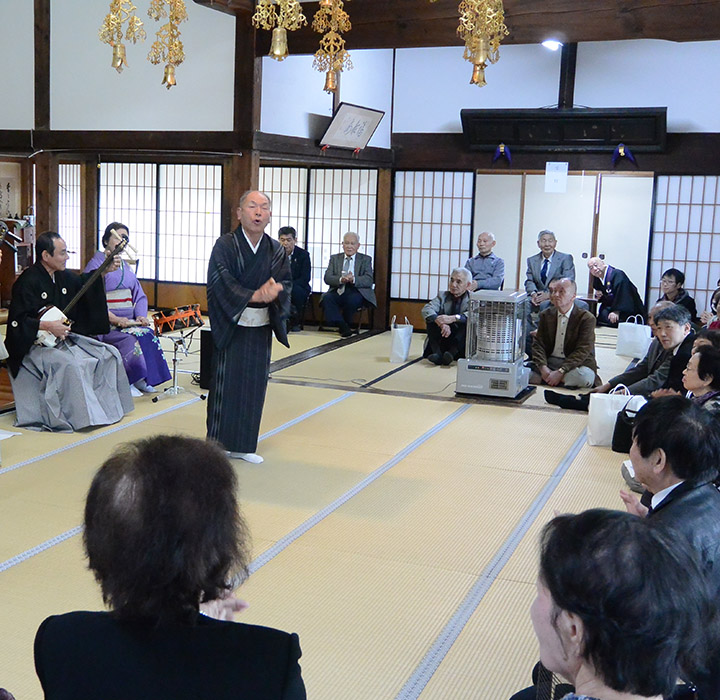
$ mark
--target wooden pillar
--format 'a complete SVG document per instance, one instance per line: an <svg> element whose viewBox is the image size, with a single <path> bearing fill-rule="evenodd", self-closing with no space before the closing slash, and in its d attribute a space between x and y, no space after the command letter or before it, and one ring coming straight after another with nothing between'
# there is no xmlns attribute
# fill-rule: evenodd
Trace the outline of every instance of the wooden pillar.
<svg viewBox="0 0 720 700"><path fill-rule="evenodd" d="M98 195L98 166L95 160L83 162L81 169L82 186L81 191L81 270L94 255L98 247L97 239L98 225L97 209Z"/></svg>
<svg viewBox="0 0 720 700"><path fill-rule="evenodd" d="M376 237L375 242L375 290L378 304L375 312L373 325L375 329L385 330L389 324L390 274L392 185L392 171L388 169L378 169L378 176Z"/></svg>
<svg viewBox="0 0 720 700"><path fill-rule="evenodd" d="M235 48L234 115L233 129L239 153L227 159L223 174L223 201L222 222L224 231L229 231L235 228L237 224L236 211L241 194L245 191L258 188L259 179L259 154L254 148L255 134L260 128L261 76L261 59L255 56L256 33L251 21L251 13L236 14Z"/></svg>
<svg viewBox="0 0 720 700"><path fill-rule="evenodd" d="M58 161L56 156L46 152L42 152L36 155L34 159L36 169L36 229L39 234L48 230L57 231L58 223Z"/></svg>
<svg viewBox="0 0 720 700"><path fill-rule="evenodd" d="M34 0L34 50L35 58L34 113L35 130L48 130L50 126L50 0Z"/></svg>
<svg viewBox="0 0 720 700"><path fill-rule="evenodd" d="M257 189L259 178L259 153L254 150L244 150L242 154L238 154L226 159L223 169L223 197L221 217L223 233L234 230L238 224L236 213L240 197L246 190Z"/></svg>

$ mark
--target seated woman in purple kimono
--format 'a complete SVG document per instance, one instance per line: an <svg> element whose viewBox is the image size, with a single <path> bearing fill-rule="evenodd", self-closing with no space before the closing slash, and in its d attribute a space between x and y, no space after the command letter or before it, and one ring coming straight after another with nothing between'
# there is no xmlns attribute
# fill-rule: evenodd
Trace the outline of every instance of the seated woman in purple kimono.
<svg viewBox="0 0 720 700"><path fill-rule="evenodd" d="M147 297L130 266L124 261L121 268L106 275L104 279L111 327L110 333L97 337L100 341L113 345L121 354L133 396L139 396L143 393L154 393L156 385L170 380L171 375L158 340L147 317L148 307ZM102 239L103 249L113 249L122 237L129 235L127 226L117 221L107 226ZM99 267L105 258L105 250L100 250L88 263L84 272L89 272Z"/></svg>

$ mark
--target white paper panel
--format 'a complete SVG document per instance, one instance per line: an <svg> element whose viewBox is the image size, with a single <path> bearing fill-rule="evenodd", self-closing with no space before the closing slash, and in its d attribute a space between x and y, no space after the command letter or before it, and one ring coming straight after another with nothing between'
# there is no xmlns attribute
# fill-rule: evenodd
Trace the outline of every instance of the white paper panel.
<svg viewBox="0 0 720 700"><path fill-rule="evenodd" d="M605 259L609 264L624 270L644 299L647 270L651 214L653 202L653 177L612 175L604 174L602 178L597 250L598 254L605 254Z"/></svg>

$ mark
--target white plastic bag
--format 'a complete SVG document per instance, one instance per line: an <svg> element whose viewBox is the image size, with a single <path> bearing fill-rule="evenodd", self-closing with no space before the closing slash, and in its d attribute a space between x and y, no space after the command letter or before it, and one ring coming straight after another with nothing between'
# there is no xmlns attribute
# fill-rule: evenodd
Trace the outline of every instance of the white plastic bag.
<svg viewBox="0 0 720 700"><path fill-rule="evenodd" d="M652 333L650 327L644 324L642 316L638 315L628 317L627 321L618 324L617 345L615 355L625 356L633 358L643 358L646 354L652 340Z"/></svg>
<svg viewBox="0 0 720 700"><path fill-rule="evenodd" d="M405 324L399 324L395 322L396 317L394 315L391 321L391 347L389 359L390 363L401 363L406 362L408 357L412 338L413 326L405 317Z"/></svg>
<svg viewBox="0 0 720 700"><path fill-rule="evenodd" d="M628 388L623 385L618 385L609 393L591 393L590 395L587 431L587 444L594 446L611 446L617 415L629 402L633 396L626 393Z"/></svg>

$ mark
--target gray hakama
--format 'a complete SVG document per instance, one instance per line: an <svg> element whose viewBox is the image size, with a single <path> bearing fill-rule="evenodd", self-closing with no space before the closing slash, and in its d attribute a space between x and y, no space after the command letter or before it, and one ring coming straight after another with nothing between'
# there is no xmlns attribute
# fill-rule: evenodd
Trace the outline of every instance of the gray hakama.
<svg viewBox="0 0 720 700"><path fill-rule="evenodd" d="M115 348L96 340L72 333L54 349L35 344L24 357L17 377L11 379L16 408L16 426L30 429L69 432L92 426L116 423L133 409L129 386L120 355Z"/></svg>
<svg viewBox="0 0 720 700"><path fill-rule="evenodd" d="M230 452L252 453L256 451L260 425L266 392L270 360L272 333L287 347L285 323L289 310L290 269L285 249L265 234L255 254L249 246L242 231L239 227L234 233L224 235L216 242L210 260L208 272L208 305L214 346L212 375L207 412L207 437L217 441ZM270 325L258 326L239 326L238 322L245 308L261 306L249 302L254 292L271 277L285 288L274 302L268 305Z"/></svg>

